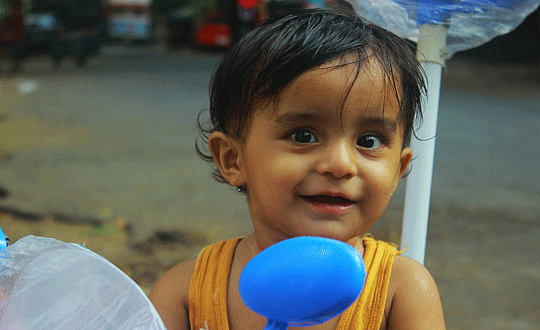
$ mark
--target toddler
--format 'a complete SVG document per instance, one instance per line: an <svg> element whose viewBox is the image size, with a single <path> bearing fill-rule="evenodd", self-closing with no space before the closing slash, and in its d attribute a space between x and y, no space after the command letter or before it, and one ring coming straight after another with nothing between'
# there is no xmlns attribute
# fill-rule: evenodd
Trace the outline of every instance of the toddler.
<svg viewBox="0 0 540 330"><path fill-rule="evenodd" d="M366 286L358 300L339 316L324 323L308 327L314 329L445 329L444 320L438 290L429 272L420 264L399 254L394 245L377 241L366 233L381 216L413 156L409 144L415 115L420 115L420 100L424 87L420 68L408 44L397 36L354 15L309 9L264 23L246 35L221 61L212 79L210 112L211 127L203 130L210 155L198 150L205 159L213 161L216 167L214 175L219 181L232 185L246 197L254 230L251 235L220 242L205 248L196 259L181 263L164 275L153 288L150 297L168 329L251 330L263 329L267 321L243 305L238 290L238 279L245 264L262 250L280 241L297 236L318 236L336 239L354 246L363 257L367 272Z"/></svg>

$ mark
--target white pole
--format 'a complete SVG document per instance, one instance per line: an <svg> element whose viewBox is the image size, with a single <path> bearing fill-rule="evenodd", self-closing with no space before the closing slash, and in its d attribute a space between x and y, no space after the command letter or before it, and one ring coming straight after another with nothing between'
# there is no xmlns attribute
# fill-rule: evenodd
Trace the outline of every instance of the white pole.
<svg viewBox="0 0 540 330"><path fill-rule="evenodd" d="M406 250L402 254L423 264L424 261L431 192L436 133L442 69L446 52L446 26L440 25L421 25L417 51L417 57L425 71L427 86L427 100L424 100L423 119L421 127L417 130L411 141L411 147L413 151L412 169L407 179L401 243L401 248Z"/></svg>

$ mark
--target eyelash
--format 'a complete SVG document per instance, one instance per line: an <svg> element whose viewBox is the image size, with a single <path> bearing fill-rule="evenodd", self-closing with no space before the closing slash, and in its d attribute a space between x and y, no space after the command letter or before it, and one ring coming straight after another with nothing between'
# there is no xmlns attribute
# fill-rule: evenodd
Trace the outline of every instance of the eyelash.
<svg viewBox="0 0 540 330"><path fill-rule="evenodd" d="M288 138L294 142L299 144L304 145L310 144L318 142L318 138L311 128L296 128L287 133ZM368 150L376 150L387 144L386 139L382 136L378 134L374 133L368 133L361 136L357 141L356 145L360 148ZM375 147L376 148L370 147L365 147L360 145L362 139L366 138L374 138L378 140L379 146ZM307 133L311 135L310 141L303 141L303 142L295 140L295 135L299 133Z"/></svg>
<svg viewBox="0 0 540 330"><path fill-rule="evenodd" d="M386 140L381 136L377 134L372 133L368 133L360 137L357 141L357 146L359 146L361 148L369 150L374 150L379 149L383 146L386 145ZM360 141L365 138L376 138L379 142L379 146L375 148L363 147L359 145Z"/></svg>

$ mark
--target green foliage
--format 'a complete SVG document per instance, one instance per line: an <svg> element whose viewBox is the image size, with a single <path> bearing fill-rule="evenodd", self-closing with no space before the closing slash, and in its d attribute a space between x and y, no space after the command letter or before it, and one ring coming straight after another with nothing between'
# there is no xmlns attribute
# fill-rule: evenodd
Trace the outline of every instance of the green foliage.
<svg viewBox="0 0 540 330"><path fill-rule="evenodd" d="M198 15L202 12L211 8L215 8L220 0L190 0L188 6L189 7L193 9L196 15Z"/></svg>
<svg viewBox="0 0 540 330"><path fill-rule="evenodd" d="M59 6L63 7L72 12L79 10L98 10L101 4L101 0L33 0L33 6L32 6L34 10L40 8L51 6Z"/></svg>
<svg viewBox="0 0 540 330"><path fill-rule="evenodd" d="M187 7L193 9L196 17L202 12L210 8L214 8L219 0L154 0L152 8L154 13L159 14L166 14L170 12L183 7Z"/></svg>
<svg viewBox="0 0 540 330"><path fill-rule="evenodd" d="M152 6L152 11L157 14L165 14L185 6L189 3L190 0L154 0Z"/></svg>
<svg viewBox="0 0 540 330"><path fill-rule="evenodd" d="M187 6L193 9L197 13L205 9L214 7L216 4L216 0L153 0L152 7L152 11L157 14L165 14L176 9ZM45 5L56 4L61 4L71 11L82 10L98 10L101 6L104 0L33 0L33 8L38 8ZM10 1L8 0L0 0L1 1Z"/></svg>
<svg viewBox="0 0 540 330"><path fill-rule="evenodd" d="M14 0L0 0L0 18L3 18L8 16L11 12L11 5L10 3ZM30 12L31 10L32 4L32 0L21 0L22 2L23 8L23 12L26 14Z"/></svg>

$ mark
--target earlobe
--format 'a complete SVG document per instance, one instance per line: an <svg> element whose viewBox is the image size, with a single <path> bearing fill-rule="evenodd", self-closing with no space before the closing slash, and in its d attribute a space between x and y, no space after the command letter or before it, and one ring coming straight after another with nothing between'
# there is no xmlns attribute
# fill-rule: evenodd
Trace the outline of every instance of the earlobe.
<svg viewBox="0 0 540 330"><path fill-rule="evenodd" d="M214 162L225 180L234 186L241 186L245 185L245 181L244 176L241 155L241 150L238 142L222 132L213 132L208 139L208 146L213 158Z"/></svg>

